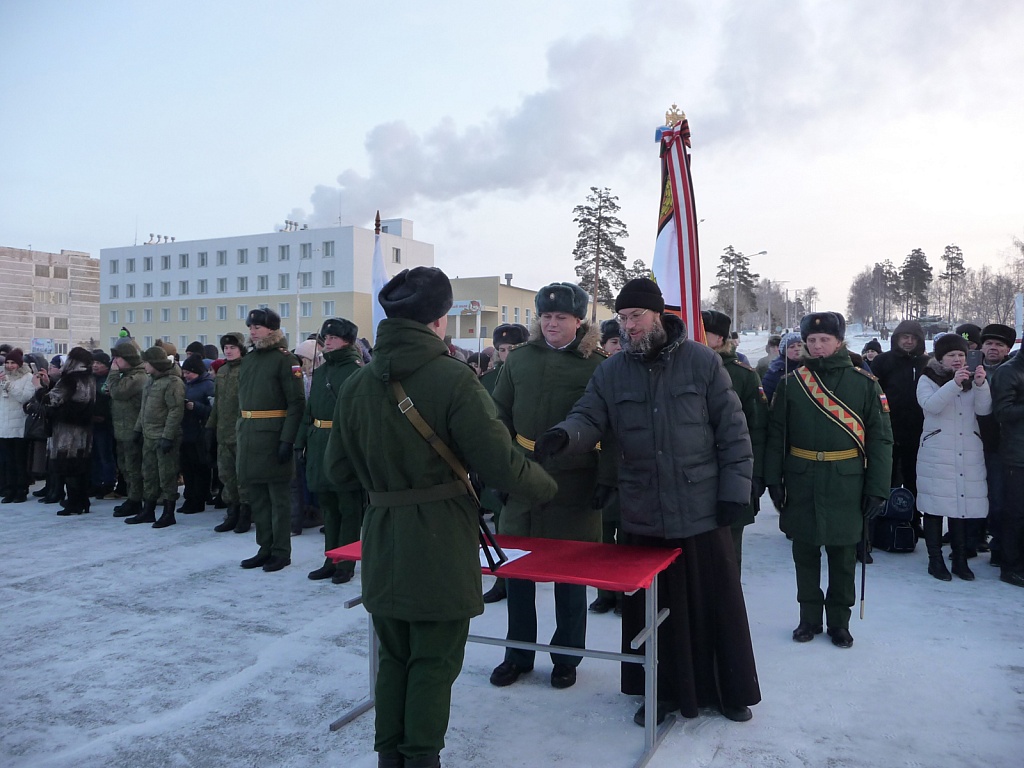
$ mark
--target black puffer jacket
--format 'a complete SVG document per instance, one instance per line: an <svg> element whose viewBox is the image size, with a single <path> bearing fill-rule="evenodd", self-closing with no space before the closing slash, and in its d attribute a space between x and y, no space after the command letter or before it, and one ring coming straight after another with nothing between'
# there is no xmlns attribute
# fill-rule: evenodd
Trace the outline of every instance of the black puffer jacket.
<svg viewBox="0 0 1024 768"><path fill-rule="evenodd" d="M888 401L894 442L905 444L917 442L921 435L924 419L923 412L917 400L917 383L930 358L925 352L925 333L917 321L903 321L895 329L890 340L891 350L876 357L871 364L871 371L878 379ZM918 340L911 353L898 348L896 341L899 334L910 333Z"/></svg>
<svg viewBox="0 0 1024 768"><path fill-rule="evenodd" d="M993 412L1001 430L1000 457L1004 464L1016 467L1024 467L1024 355L1018 354L998 367L992 379Z"/></svg>
<svg viewBox="0 0 1024 768"><path fill-rule="evenodd" d="M567 419L558 425L570 435L569 452L590 451L609 426L619 442L619 481L622 530L632 533L663 538L686 538L717 528L715 517L717 501L749 503L753 456L746 422L740 402L717 353L705 346L686 339L685 325L675 316L665 315L663 321L669 340L653 361L624 350L602 363L594 373L582 398L575 404Z"/></svg>

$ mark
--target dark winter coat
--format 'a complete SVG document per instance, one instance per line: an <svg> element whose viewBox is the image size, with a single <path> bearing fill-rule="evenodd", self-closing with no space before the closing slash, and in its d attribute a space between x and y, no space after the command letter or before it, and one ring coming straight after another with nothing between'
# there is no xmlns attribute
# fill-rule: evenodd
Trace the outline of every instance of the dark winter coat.
<svg viewBox="0 0 1024 768"><path fill-rule="evenodd" d="M763 466L764 450L767 438L768 414L768 403L756 370L745 364L732 352L718 351L730 379L734 390L739 398L746 421L753 454L752 478L758 478L763 483L764 470ZM756 514L759 510L759 500L752 495L750 502L742 515L735 521L733 525L748 525L753 523Z"/></svg>
<svg viewBox="0 0 1024 768"><path fill-rule="evenodd" d="M888 400L893 436L896 443L909 444L919 442L925 417L917 400L917 382L930 358L925 352L925 337L921 325L915 321L903 321L896 327L890 339L891 350L878 355L870 366ZM897 335L910 332L919 342L909 354L896 346Z"/></svg>
<svg viewBox="0 0 1024 768"><path fill-rule="evenodd" d="M780 383L772 402L765 458L765 480L768 485L785 485L788 499L780 517L780 528L796 541L817 545L850 545L860 540L863 526L862 501L864 496L887 498L889 494L892 460L892 432L881 390L874 376L853 366L846 348L842 347L828 358L808 358L802 362L836 398L860 417L864 424L866 459L862 456L836 461L819 461L792 456L790 447L816 452L844 451L857 448L855 440L820 410L797 379L799 371L785 377Z"/></svg>
<svg viewBox="0 0 1024 768"><path fill-rule="evenodd" d="M1000 458L1004 465L1016 467L1024 467L1024 354L1019 353L998 367L991 384L993 400L993 411L1001 431Z"/></svg>
<svg viewBox="0 0 1024 768"><path fill-rule="evenodd" d="M329 422L333 421L339 393L345 381L361 367L362 356L357 346L351 346L323 353L323 363L314 370L311 385L295 447L299 451L306 449L306 480L309 490L316 492L344 490L359 490L358 482L350 482L340 488L326 471L325 456L331 429L316 426L314 421Z"/></svg>
<svg viewBox="0 0 1024 768"><path fill-rule="evenodd" d="M768 402L770 403L773 397L779 382L782 378L790 373L801 365L801 361L793 361L786 358L785 354L781 353L769 366L768 371L762 379L761 385Z"/></svg>
<svg viewBox="0 0 1024 768"><path fill-rule="evenodd" d="M1000 427L995 415L993 406L993 411L987 414L978 416L979 433L981 437L986 454L999 453L1001 436ZM990 365L986 363L984 367L990 387L994 387L994 377L1001 364ZM994 399L994 388L992 392Z"/></svg>
<svg viewBox="0 0 1024 768"><path fill-rule="evenodd" d="M93 419L94 425L102 429L112 430L112 403L108 388L109 371L107 375L94 375L96 392L96 402Z"/></svg>
<svg viewBox="0 0 1024 768"><path fill-rule="evenodd" d="M202 433L212 409L212 399L214 395L215 385L214 380L209 372L205 372L191 382L185 382L185 402L193 402L193 409L185 408L182 423L182 442L193 444L202 440Z"/></svg>
<svg viewBox="0 0 1024 768"><path fill-rule="evenodd" d="M301 367L298 358L288 351L284 333L274 330L242 358L239 377L238 404L240 411L284 411L286 415L273 418L239 418L237 424L237 472L239 484L288 482L293 474L293 463L290 459L283 463L278 461L279 443L294 444L300 427L305 398Z"/></svg>
<svg viewBox="0 0 1024 768"><path fill-rule="evenodd" d="M537 501L549 498L556 492L555 481L513 447L507 429L496 419L493 402L470 367L448 355L447 346L425 325L405 319L387 319L379 323L372 361L348 378L340 391L328 445L326 467L331 477L346 483L354 477L370 492L401 492L458 482L453 471L399 409L389 381L399 381L424 420L457 457L488 486L514 489L523 496ZM362 554L362 596L369 613L409 621L449 621L474 617L483 611L478 545L478 509L467 494L458 493L450 498L422 503L375 504L372 494L363 519Z"/></svg>
<svg viewBox="0 0 1024 768"><path fill-rule="evenodd" d="M61 474L76 475L89 472L91 467L92 421L96 398L95 381L90 369L80 362L70 358L62 370L61 377L43 399L52 432L48 447L52 470Z"/></svg>
<svg viewBox="0 0 1024 768"><path fill-rule="evenodd" d="M141 408L143 390L148 380L142 363L125 370L111 369L107 379L108 392L111 400L111 418L115 439L121 441L133 440L135 428Z"/></svg>
<svg viewBox="0 0 1024 768"><path fill-rule="evenodd" d="M216 430L217 444L234 446L236 442L236 429L239 418L238 395L238 381L243 357L232 361L227 361L217 369L215 380L215 393L213 407L207 421L209 427Z"/></svg>
<svg viewBox="0 0 1024 768"><path fill-rule="evenodd" d="M716 511L718 501L749 504L754 457L742 408L718 354L704 345L686 339L685 325L676 316L666 315L662 318L669 340L652 361L626 350L613 355L598 368L583 395L560 426L569 434L571 452L590 449L610 427L619 441L619 487L622 531L666 539L691 537L717 528Z"/></svg>

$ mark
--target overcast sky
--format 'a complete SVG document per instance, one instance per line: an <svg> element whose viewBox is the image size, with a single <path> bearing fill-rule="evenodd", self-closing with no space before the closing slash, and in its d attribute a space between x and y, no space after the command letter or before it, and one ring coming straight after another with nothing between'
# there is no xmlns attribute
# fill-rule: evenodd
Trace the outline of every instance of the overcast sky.
<svg viewBox="0 0 1024 768"><path fill-rule="evenodd" d="M898 264L913 248L922 248L935 268L945 245L957 243L970 267L1002 265L1015 237L1024 237L1024 3L1005 0L800 1L518 0L514 2L174 2L6 0L0 4L0 245L53 251L129 245L157 232L184 240L268 232L288 218L315 226L336 223L370 226L373 213L414 220L416 238L434 244L437 265L458 276L514 273L516 284L534 288L555 280L573 280L574 209L593 186L610 188L621 200L627 260L651 261L660 173L653 132L673 102L686 111L693 134L693 168L705 291L726 245L754 254L753 270L793 288L818 287L820 309L844 309L850 278L865 266L888 257Z"/></svg>

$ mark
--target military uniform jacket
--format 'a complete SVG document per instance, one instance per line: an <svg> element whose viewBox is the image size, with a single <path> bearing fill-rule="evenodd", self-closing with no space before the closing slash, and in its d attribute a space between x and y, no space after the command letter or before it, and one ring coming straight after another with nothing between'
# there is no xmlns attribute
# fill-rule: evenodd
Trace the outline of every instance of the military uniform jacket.
<svg viewBox="0 0 1024 768"><path fill-rule="evenodd" d="M739 360L735 353L719 351L723 364L741 404L746 421L753 454L753 478L764 478L764 451L767 440L768 414L768 405L761 386L760 379L755 369ZM745 511L736 521L734 525L747 525L754 523L754 517L759 508L759 499L752 498Z"/></svg>
<svg viewBox="0 0 1024 768"><path fill-rule="evenodd" d="M480 382L488 393L492 394L494 390L500 370L505 365L501 362L496 362L489 370L479 377Z"/></svg>
<svg viewBox="0 0 1024 768"><path fill-rule="evenodd" d="M293 461L279 463L277 459L279 444L283 442L294 444L298 433L305 404L305 399L301 369L298 359L287 350L283 332L273 331L242 358L239 374L238 393L239 417L237 423L237 472L239 484L289 482L293 472ZM241 418L241 412L283 411L285 415L269 418Z"/></svg>
<svg viewBox="0 0 1024 768"><path fill-rule="evenodd" d="M322 364L314 370L309 395L295 446L299 450L306 449L306 481L310 491L317 492L360 489L358 482L350 482L340 488L325 470L325 455L331 428L317 427L313 421L333 422L339 392L345 380L360 369L361 355L355 345L343 348L324 353Z"/></svg>
<svg viewBox="0 0 1024 768"><path fill-rule="evenodd" d="M386 319L379 324L372 361L347 379L340 391L327 451L327 473L344 483L355 476L371 497L364 515L362 541L362 597L370 614L408 621L450 621L479 615L483 609L478 546L478 509L467 493L456 492L451 498L415 503L375 503L374 492L408 492L458 482L453 471L399 410L389 382L399 380L424 420L461 461L491 487L514 488L525 497L536 500L550 498L556 490L555 481L513 447L507 429L496 419L493 402L470 367L448 355L447 347L426 325L405 319Z"/></svg>
<svg viewBox="0 0 1024 768"><path fill-rule="evenodd" d="M534 320L530 340L512 350L501 369L492 395L500 418L512 435L532 442L566 417L578 399L583 395L594 372L606 358L599 346L599 332L584 321L573 342L563 349L553 349L543 338L538 320ZM501 533L557 539L599 541L601 533L601 513L592 509L593 494L597 484L598 454L595 449L579 454L564 454L545 460L543 467L558 481L559 491L546 510L531 513L529 504L517 498L518 489L513 487L499 488L510 492L510 499L502 513ZM532 457L530 450L517 441L516 448Z"/></svg>
<svg viewBox="0 0 1024 768"><path fill-rule="evenodd" d="M157 371L149 375L149 381L144 385L139 415L134 430L142 433L147 440L166 438L173 441L181 436L184 408L185 386L180 374L180 368L176 365L164 372Z"/></svg>
<svg viewBox="0 0 1024 768"><path fill-rule="evenodd" d="M865 428L866 465L864 456L836 461L816 461L790 455L790 447L813 451L844 451L857 447L854 439L825 415L811 400L797 379L799 368L781 381L772 401L765 461L765 480L768 485L785 484L788 502L780 517L780 528L797 541L820 545L849 545L860 541L863 523L861 503L864 495L887 498L890 492L893 441L888 412L881 389L873 375L853 367L848 351L843 346L831 357L805 360L804 364L847 408L860 416Z"/></svg>
<svg viewBox="0 0 1024 768"><path fill-rule="evenodd" d="M111 414L115 439L121 441L132 440L142 403L143 391L147 383L147 376L142 363L126 370L111 369L107 379L107 386L111 401Z"/></svg>
<svg viewBox="0 0 1024 768"><path fill-rule="evenodd" d="M239 376L243 357L233 361L226 361L217 371L214 381L214 393L213 406L207 421L207 427L215 430L218 443L224 445L236 445L236 429L240 411L238 404L238 390Z"/></svg>

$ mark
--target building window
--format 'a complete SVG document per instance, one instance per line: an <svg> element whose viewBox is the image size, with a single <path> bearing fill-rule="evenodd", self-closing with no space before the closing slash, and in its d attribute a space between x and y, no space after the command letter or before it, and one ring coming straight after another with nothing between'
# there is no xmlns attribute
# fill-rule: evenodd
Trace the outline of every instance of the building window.
<svg viewBox="0 0 1024 768"><path fill-rule="evenodd" d="M109 262L109 274L117 274L119 270L119 263L117 259L114 259Z"/></svg>
<svg viewBox="0 0 1024 768"><path fill-rule="evenodd" d="M486 326L481 326L480 337L481 339L485 339L489 338L488 331L488 327Z"/></svg>
<svg viewBox="0 0 1024 768"><path fill-rule="evenodd" d="M68 279L68 267L64 266L53 266L53 278L58 279Z"/></svg>
<svg viewBox="0 0 1024 768"><path fill-rule="evenodd" d="M298 274L299 288L308 288L312 287L312 272L300 272Z"/></svg>
<svg viewBox="0 0 1024 768"><path fill-rule="evenodd" d="M147 256L143 258L143 271L153 271L153 256Z"/></svg>
<svg viewBox="0 0 1024 768"><path fill-rule="evenodd" d="M136 310L132 309L126 311L126 321L128 324L132 324L136 322Z"/></svg>
<svg viewBox="0 0 1024 768"><path fill-rule="evenodd" d="M126 258L126 273L134 273L136 265L136 258Z"/></svg>
<svg viewBox="0 0 1024 768"><path fill-rule="evenodd" d="M119 299L119 285L110 285L109 288L109 299Z"/></svg>
<svg viewBox="0 0 1024 768"><path fill-rule="evenodd" d="M288 290L290 287L290 275L287 273L280 273L279 275L278 286L279 290Z"/></svg>
<svg viewBox="0 0 1024 768"><path fill-rule="evenodd" d="M131 299L135 298L136 291L135 290L135 284L128 284L124 287L126 287L126 298Z"/></svg>
<svg viewBox="0 0 1024 768"><path fill-rule="evenodd" d="M268 255L269 247L259 247L258 249L257 258L258 262L263 263L268 262L269 258Z"/></svg>
<svg viewBox="0 0 1024 768"><path fill-rule="evenodd" d="M197 321L203 322L207 321L207 306L201 306L197 308Z"/></svg>
<svg viewBox="0 0 1024 768"><path fill-rule="evenodd" d="M189 343L189 337L186 335L180 335L179 338L178 349L184 349Z"/></svg>
<svg viewBox="0 0 1024 768"><path fill-rule="evenodd" d="M109 322L112 324L116 324L119 322L118 315L118 310L111 310L109 313Z"/></svg>
<svg viewBox="0 0 1024 768"><path fill-rule="evenodd" d="M161 337L163 341L168 342L170 342L170 336L168 335L164 335Z"/></svg>
<svg viewBox="0 0 1024 768"><path fill-rule="evenodd" d="M508 307L505 305L501 305L501 323L508 323Z"/></svg>
<svg viewBox="0 0 1024 768"><path fill-rule="evenodd" d="M49 278L50 276L50 266L47 264L35 264L35 276Z"/></svg>
<svg viewBox="0 0 1024 768"><path fill-rule="evenodd" d="M217 319L219 321L227 321L227 305L217 305L216 309Z"/></svg>
<svg viewBox="0 0 1024 768"><path fill-rule="evenodd" d="M312 317L312 302L306 301L300 302L300 317Z"/></svg>
<svg viewBox="0 0 1024 768"><path fill-rule="evenodd" d="M189 253L183 253L179 255L179 268L184 269L189 269Z"/></svg>
<svg viewBox="0 0 1024 768"><path fill-rule="evenodd" d="M189 281L185 280L183 281L179 281L179 295L184 296L189 294Z"/></svg>
<svg viewBox="0 0 1024 768"><path fill-rule="evenodd" d="M290 260L290 245L279 245L279 261Z"/></svg>
<svg viewBox="0 0 1024 768"><path fill-rule="evenodd" d="M237 249L237 264L248 264L248 249Z"/></svg>
<svg viewBox="0 0 1024 768"><path fill-rule="evenodd" d="M312 243L301 243L300 246L300 259L312 259Z"/></svg>
<svg viewBox="0 0 1024 768"><path fill-rule="evenodd" d="M525 325L529 328L531 321L531 309L526 307L525 312ZM481 337L483 338L483 334Z"/></svg>
<svg viewBox="0 0 1024 768"><path fill-rule="evenodd" d="M401 263L401 249L393 246L392 251L392 259L393 263Z"/></svg>
<svg viewBox="0 0 1024 768"><path fill-rule="evenodd" d="M227 266L227 250L217 250L217 266Z"/></svg>
<svg viewBox="0 0 1024 768"><path fill-rule="evenodd" d="M170 308L161 308L161 322L166 323L170 322Z"/></svg>
<svg viewBox="0 0 1024 768"><path fill-rule="evenodd" d="M201 268L207 267L208 263L208 256L207 252L197 252L197 266Z"/></svg>
<svg viewBox="0 0 1024 768"><path fill-rule="evenodd" d="M205 346L208 342L208 338L206 334L202 334L197 337L199 342L203 344Z"/></svg>
<svg viewBox="0 0 1024 768"><path fill-rule="evenodd" d="M35 321L35 327L38 329L50 329L50 318L48 317L36 316Z"/></svg>
<svg viewBox="0 0 1024 768"><path fill-rule="evenodd" d="M334 241L324 241L322 244L322 254L324 258L333 258L335 254L335 245Z"/></svg>
<svg viewBox="0 0 1024 768"><path fill-rule="evenodd" d="M247 276L239 276L237 279L237 288L238 292L247 292L248 288L248 280Z"/></svg>
<svg viewBox="0 0 1024 768"><path fill-rule="evenodd" d="M152 309L143 309L143 323L152 323L153 319L153 313Z"/></svg>
<svg viewBox="0 0 1024 768"><path fill-rule="evenodd" d="M226 293L227 289L227 278L221 277L223 278L217 278L217 293Z"/></svg>
<svg viewBox="0 0 1024 768"><path fill-rule="evenodd" d="M148 349L149 347L153 346L153 336L144 336L144 342L143 346Z"/></svg>
<svg viewBox="0 0 1024 768"><path fill-rule="evenodd" d="M201 279L197 281L197 294L208 294L208 279Z"/></svg>
<svg viewBox="0 0 1024 768"><path fill-rule="evenodd" d="M169 270L171 267L171 257L168 253L167 255L161 255L161 270Z"/></svg>
<svg viewBox="0 0 1024 768"><path fill-rule="evenodd" d="M279 303L279 316L283 319L290 317L290 303Z"/></svg>
<svg viewBox="0 0 1024 768"><path fill-rule="evenodd" d="M518 324L520 321L520 308L518 307L513 308L514 323Z"/></svg>
<svg viewBox="0 0 1024 768"><path fill-rule="evenodd" d="M265 303L266 302L261 302L258 306L259 309L265 309L269 308L269 304Z"/></svg>
<svg viewBox="0 0 1024 768"><path fill-rule="evenodd" d="M179 307L179 322L187 322L189 314L188 307Z"/></svg>
<svg viewBox="0 0 1024 768"><path fill-rule="evenodd" d="M248 305L240 304L237 307L237 319L241 320L245 320L247 318L249 310L248 309Z"/></svg>
<svg viewBox="0 0 1024 768"><path fill-rule="evenodd" d="M161 281L160 296L170 296L170 285L171 285L169 281Z"/></svg>
<svg viewBox="0 0 1024 768"><path fill-rule="evenodd" d="M326 317L333 317L335 313L335 301L331 300L323 301L323 315Z"/></svg>
<svg viewBox="0 0 1024 768"><path fill-rule="evenodd" d="M265 291L269 290L269 275L257 275L257 291Z"/></svg>
<svg viewBox="0 0 1024 768"><path fill-rule="evenodd" d="M325 270L323 273L323 287L326 288L335 287L335 274L333 270Z"/></svg>
<svg viewBox="0 0 1024 768"><path fill-rule="evenodd" d="M152 297L153 293L153 283L143 283L143 297L145 298Z"/></svg>

